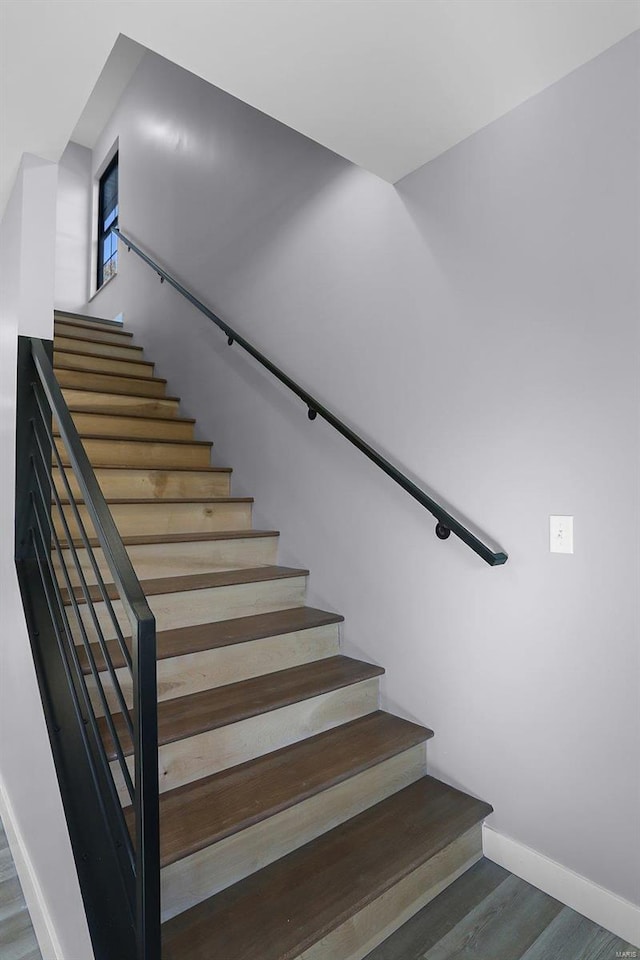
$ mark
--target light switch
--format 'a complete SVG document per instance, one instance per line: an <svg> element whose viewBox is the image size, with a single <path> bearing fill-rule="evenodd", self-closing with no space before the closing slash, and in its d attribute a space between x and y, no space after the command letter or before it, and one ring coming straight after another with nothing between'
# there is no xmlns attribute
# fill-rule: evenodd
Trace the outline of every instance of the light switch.
<svg viewBox="0 0 640 960"><path fill-rule="evenodd" d="M550 552L557 553L573 554L573 516L550 516Z"/></svg>

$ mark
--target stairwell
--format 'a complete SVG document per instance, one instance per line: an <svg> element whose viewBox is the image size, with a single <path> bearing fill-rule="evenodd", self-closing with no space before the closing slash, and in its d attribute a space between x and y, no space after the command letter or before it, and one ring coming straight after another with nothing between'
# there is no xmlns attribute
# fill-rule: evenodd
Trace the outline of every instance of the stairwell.
<svg viewBox="0 0 640 960"><path fill-rule="evenodd" d="M231 469L211 466L211 443L194 440L194 421L180 416L179 398L167 396L166 385L129 333L115 324L56 313L53 369L157 623L161 875L163 960L359 960L481 857L481 824L491 807L427 775L426 745L432 731L378 709L381 668L340 654L340 615L306 606L307 570L277 566L278 532L252 528L252 499L231 496ZM133 830L133 817L93 671L99 671L114 727L130 761L134 749L117 702L91 617L97 616L129 708L133 702L130 676L83 540L70 544L59 518L54 519L63 550L53 560L65 605L76 605L91 638L91 656L78 644L78 651L128 824ZM76 577L67 585L61 567L73 545L92 593L91 612ZM52 472L72 539L80 534L57 466ZM130 627L114 586L106 584L124 634ZM107 578L108 568L96 548L100 572Z"/></svg>

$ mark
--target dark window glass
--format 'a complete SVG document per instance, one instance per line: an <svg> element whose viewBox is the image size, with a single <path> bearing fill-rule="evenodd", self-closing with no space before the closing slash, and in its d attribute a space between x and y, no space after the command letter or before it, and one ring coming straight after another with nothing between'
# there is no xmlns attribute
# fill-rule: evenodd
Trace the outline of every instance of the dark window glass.
<svg viewBox="0 0 640 960"><path fill-rule="evenodd" d="M111 228L118 225L118 154L116 154L99 181L98 238L98 257L97 284L98 288L117 272L117 237L111 232Z"/></svg>

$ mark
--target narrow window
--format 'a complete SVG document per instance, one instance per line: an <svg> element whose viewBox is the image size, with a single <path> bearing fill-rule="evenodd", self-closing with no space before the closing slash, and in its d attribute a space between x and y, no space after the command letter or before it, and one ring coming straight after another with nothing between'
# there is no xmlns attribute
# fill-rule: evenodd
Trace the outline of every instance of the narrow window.
<svg viewBox="0 0 640 960"><path fill-rule="evenodd" d="M117 152L100 179L99 184L98 218L98 246L97 287L99 288L112 276L117 272L117 237L111 231L113 227L118 225L118 156Z"/></svg>

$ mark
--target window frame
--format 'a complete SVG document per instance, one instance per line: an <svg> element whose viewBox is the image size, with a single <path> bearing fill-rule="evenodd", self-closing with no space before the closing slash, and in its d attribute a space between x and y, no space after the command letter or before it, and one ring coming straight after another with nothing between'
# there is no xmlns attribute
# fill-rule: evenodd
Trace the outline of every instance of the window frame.
<svg viewBox="0 0 640 960"><path fill-rule="evenodd" d="M97 244L97 251L96 292L117 273L117 250L109 260L116 256L116 264L115 271L105 278L104 273L104 244L111 231L112 226L118 226L119 204L119 152L117 148L115 152L98 178L98 195ZM118 168L118 184L116 208L118 212L107 230L103 229L104 218L103 205L104 197L103 184L113 171Z"/></svg>

